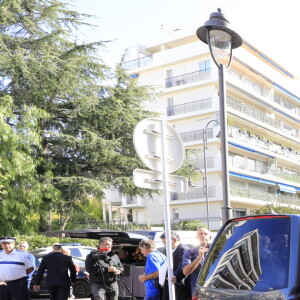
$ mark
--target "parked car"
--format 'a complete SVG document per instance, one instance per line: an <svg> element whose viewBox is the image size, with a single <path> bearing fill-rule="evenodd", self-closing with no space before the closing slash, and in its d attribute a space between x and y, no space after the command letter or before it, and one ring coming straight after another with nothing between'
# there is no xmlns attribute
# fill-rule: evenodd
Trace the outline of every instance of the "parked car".
<svg viewBox="0 0 300 300"><path fill-rule="evenodd" d="M198 245L199 243L198 239L196 238L197 232L198 231L188 231L176 230L180 238L182 243L190 247L194 247ZM147 238L154 240L156 245L157 249L161 249L165 247L164 246L160 237L164 232L165 231L152 231L142 230L139 230L135 231L131 231L129 232L134 233L141 234L147 236ZM211 232L211 238L212 236L211 243L216 235L216 233L215 232Z"/></svg>
<svg viewBox="0 0 300 300"><path fill-rule="evenodd" d="M81 258L85 260L86 256L92 251L97 249L95 247L85 246L84 246L79 243L74 243L62 244L64 243L60 244L65 248L69 249L71 252L70 256ZM41 248L38 248L30 251L30 253L34 255L37 254L46 254L51 252L52 251L52 247L45 247Z"/></svg>
<svg viewBox="0 0 300 300"><path fill-rule="evenodd" d="M76 280L75 284L72 289L73 291L73 295L77 298L86 298L91 296L90 284L89 283L88 276L85 269L85 260L81 258L73 257L72 257L74 264L76 264L80 267L80 271L76 273ZM43 276L41 283L41 291L37 292L33 290L33 284L34 280L31 281L30 288L30 295L33 297L43 295L48 295L49 293L47 288L45 284L46 274L47 276L47 271L46 271ZM36 266L32 280L36 276L38 268L41 262L43 256L47 254L48 253L38 253L36 254L32 254L35 256Z"/></svg>
<svg viewBox="0 0 300 300"><path fill-rule="evenodd" d="M300 260L300 253L299 249L300 241L300 216L296 215L281 215L274 214L270 215L262 215L242 217L230 220L221 228L212 245L209 250L204 263L200 271L192 300L211 300L215 299L238 300L249 300L253 299L274 300L295 300L300 299L300 274L299 270Z"/></svg>

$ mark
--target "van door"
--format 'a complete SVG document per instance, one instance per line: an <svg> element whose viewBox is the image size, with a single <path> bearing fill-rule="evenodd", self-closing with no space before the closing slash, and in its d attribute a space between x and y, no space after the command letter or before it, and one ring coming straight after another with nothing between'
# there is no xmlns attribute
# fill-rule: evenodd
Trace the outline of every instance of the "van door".
<svg viewBox="0 0 300 300"><path fill-rule="evenodd" d="M229 222L221 231L208 254L205 262L200 272L193 299L203 299L201 295L205 295L207 299L215 299L230 292L230 296L225 299L259 299L284 299L280 291L288 287L290 251L291 221L289 216L273 215L275 216L260 216L235 219Z"/></svg>

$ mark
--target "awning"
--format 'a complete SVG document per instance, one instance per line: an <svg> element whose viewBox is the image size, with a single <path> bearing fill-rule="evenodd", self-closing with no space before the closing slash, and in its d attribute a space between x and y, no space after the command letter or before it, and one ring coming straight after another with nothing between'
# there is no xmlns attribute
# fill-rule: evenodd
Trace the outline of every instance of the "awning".
<svg viewBox="0 0 300 300"><path fill-rule="evenodd" d="M233 172L229 172L229 175L239 177L245 179L252 180L258 182L267 184L272 185L276 185L276 183L274 182L259 178L245 175Z"/></svg>
<svg viewBox="0 0 300 300"><path fill-rule="evenodd" d="M227 143L235 147L237 147L244 150L255 153L265 156L269 157L270 158L274 158L274 156L269 155L256 150L248 147L242 146L242 145L231 142Z"/></svg>
<svg viewBox="0 0 300 300"><path fill-rule="evenodd" d="M280 183L277 183L278 186L280 190L281 191L289 193L296 194L297 190L296 192L296 188L291 186Z"/></svg>

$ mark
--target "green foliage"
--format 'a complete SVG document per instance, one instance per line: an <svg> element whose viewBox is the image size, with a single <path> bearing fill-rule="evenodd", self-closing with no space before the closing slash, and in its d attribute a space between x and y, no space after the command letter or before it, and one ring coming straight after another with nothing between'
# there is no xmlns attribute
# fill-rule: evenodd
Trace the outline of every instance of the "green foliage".
<svg viewBox="0 0 300 300"><path fill-rule="evenodd" d="M198 149L186 149L185 154L185 159L182 165L179 170L177 170L174 174L186 177L191 184L198 181L203 180L204 173L197 167L197 163L196 163L202 155L200 150Z"/></svg>
<svg viewBox="0 0 300 300"><path fill-rule="evenodd" d="M179 223L173 224L172 225L172 229L175 230L181 230L194 231L201 227L207 227L204 224L197 220L190 220L188 221L180 221Z"/></svg>
<svg viewBox="0 0 300 300"><path fill-rule="evenodd" d="M80 239L51 237L47 237L43 235L32 235L28 236L24 235L16 235L16 246L19 242L23 241L27 241L28 242L30 246L29 250L33 250L39 248L47 247L52 246L53 243L80 243L81 245L94 247L98 247L99 243L99 241L98 240L90 239Z"/></svg>
<svg viewBox="0 0 300 300"><path fill-rule="evenodd" d="M39 160L35 157L37 149L41 147L38 131L37 119L41 117L47 117L39 109L35 108L25 107L22 116L15 112L15 107L13 99L9 96L5 96L0 99L0 155L1 159L0 172L0 179L1 193L0 197L1 201L0 212L1 219L0 224L0 233L5 235L18 233L21 228L27 228L29 232L34 229L35 224L31 217L36 212L42 197L43 188L37 176L36 168Z"/></svg>
<svg viewBox="0 0 300 300"><path fill-rule="evenodd" d="M290 206L282 206L279 204L275 204L271 203L273 204L267 204L264 206L256 210L252 210L250 213L251 215L268 214L272 213L283 214L296 214L296 215L300 214L300 210Z"/></svg>
<svg viewBox="0 0 300 300"><path fill-rule="evenodd" d="M99 202L104 198L104 188L118 189L123 193L129 195L144 194L144 190L136 188L132 182L132 170L142 165L135 153L132 138L135 125L150 114L143 109L143 101L151 101L152 93L151 88L139 86L119 65L113 71L102 62L99 51L103 48L103 43L78 44L74 34L88 17L70 9L67 4L56 0L0 0L0 97L12 103L3 108L3 116L0 121L1 137L5 142L0 144L1 155L5 156L9 153L10 157L1 161L3 167L0 176L0 194L5 202L0 212L3 222L2 233L8 233L37 231L35 211L39 211L39 230L47 230L51 228L52 214L59 214L59 227L64 229L73 214L79 213L89 202L91 196ZM23 225L31 221L33 226ZM100 216L90 211L95 218Z"/></svg>

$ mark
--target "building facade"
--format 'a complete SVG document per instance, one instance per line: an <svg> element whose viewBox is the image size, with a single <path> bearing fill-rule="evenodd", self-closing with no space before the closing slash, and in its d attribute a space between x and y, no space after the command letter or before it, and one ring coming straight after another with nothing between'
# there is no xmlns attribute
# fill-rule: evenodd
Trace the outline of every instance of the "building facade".
<svg viewBox="0 0 300 300"><path fill-rule="evenodd" d="M228 163L230 184L229 189L233 217L241 216L268 203L278 203L285 205L300 207L300 98L292 93L279 82L273 79L291 75L289 73L247 42L244 42L243 47L234 51L232 67L226 73L226 92L228 139ZM194 149L191 160L194 166L203 176L207 175L205 180L200 176L187 193L171 194L170 207L172 222L183 220L199 220L215 231L222 225L222 177L220 143L218 136L219 121L218 70L211 58L207 45L200 42L196 35L179 32L175 35L171 35L158 42L138 47L138 57L123 64L129 74L141 84L153 86L156 92L156 101L149 104L149 109L157 112L171 124L180 134L186 149ZM158 224L164 222L162 197L156 196L152 199L132 198L121 197L118 203L118 209L131 209L133 222L145 224ZM207 140L207 150L203 145ZM108 196L105 205L110 201Z"/></svg>

